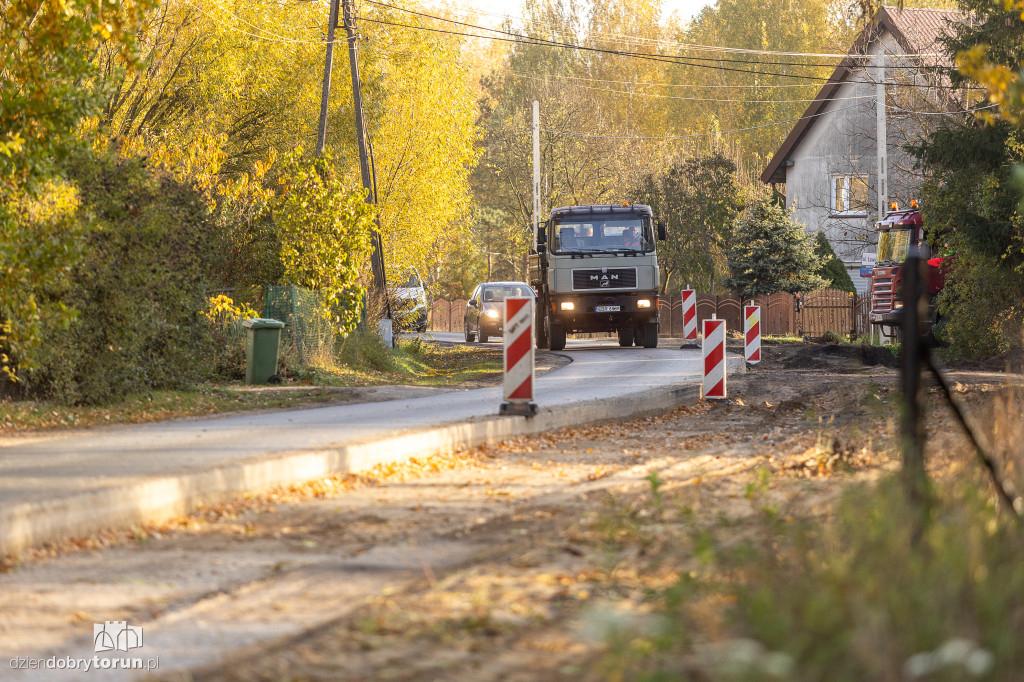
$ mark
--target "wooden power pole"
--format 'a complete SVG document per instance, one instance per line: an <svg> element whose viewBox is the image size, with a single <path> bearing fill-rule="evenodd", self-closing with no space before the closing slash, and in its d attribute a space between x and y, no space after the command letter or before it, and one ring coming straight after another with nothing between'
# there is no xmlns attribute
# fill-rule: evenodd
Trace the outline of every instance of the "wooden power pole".
<svg viewBox="0 0 1024 682"><path fill-rule="evenodd" d="M332 0L327 37L326 55L322 91L322 97L317 140L315 153L318 157L322 156L325 148L329 97L333 62L333 49L339 10L339 0Z"/></svg>
<svg viewBox="0 0 1024 682"><path fill-rule="evenodd" d="M347 34L349 48L350 68L352 81L353 99L362 184L367 193L367 202L376 204L377 198L373 190L366 142L367 138L365 126L358 62L358 37L352 0L342 0L344 23ZM384 280L383 263L381 249L383 243L377 230L373 240L374 248L371 255L371 264L373 271L375 289L384 294Z"/></svg>
<svg viewBox="0 0 1024 682"><path fill-rule="evenodd" d="M361 88L358 66L357 34L354 13L351 0L332 0L327 37L327 44L320 116L316 149L316 156L322 156L326 145L326 133L331 76L333 64L333 50L340 3L349 46L350 67L352 78L353 95L362 184L367 193L366 202L377 204L377 198L372 184L367 149L367 140L363 112ZM372 244L371 262L375 289L383 294L385 280L383 271L382 244L378 228L373 235Z"/></svg>

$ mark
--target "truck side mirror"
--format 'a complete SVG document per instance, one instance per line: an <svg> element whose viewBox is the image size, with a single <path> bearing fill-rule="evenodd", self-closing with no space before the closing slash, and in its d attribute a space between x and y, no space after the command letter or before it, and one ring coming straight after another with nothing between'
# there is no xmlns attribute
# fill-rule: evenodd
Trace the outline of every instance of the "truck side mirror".
<svg viewBox="0 0 1024 682"><path fill-rule="evenodd" d="M667 230L664 222L660 221L657 222L658 234L658 240L663 241L667 240Z"/></svg>
<svg viewBox="0 0 1024 682"><path fill-rule="evenodd" d="M542 224L538 225L537 232L537 241L538 245L542 244L546 244L547 241L546 230L545 226Z"/></svg>

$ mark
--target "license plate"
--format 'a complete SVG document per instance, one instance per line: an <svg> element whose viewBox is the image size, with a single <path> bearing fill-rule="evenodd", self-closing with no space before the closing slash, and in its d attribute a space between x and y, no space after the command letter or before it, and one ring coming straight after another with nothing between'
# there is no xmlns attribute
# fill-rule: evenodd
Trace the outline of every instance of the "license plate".
<svg viewBox="0 0 1024 682"><path fill-rule="evenodd" d="M620 306L616 305L607 305L605 306L595 306L595 313L603 313L620 312Z"/></svg>

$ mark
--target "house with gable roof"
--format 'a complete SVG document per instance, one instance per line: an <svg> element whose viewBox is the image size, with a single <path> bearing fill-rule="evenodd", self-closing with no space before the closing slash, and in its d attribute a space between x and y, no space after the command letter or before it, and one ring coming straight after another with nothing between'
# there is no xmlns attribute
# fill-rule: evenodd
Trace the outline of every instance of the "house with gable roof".
<svg viewBox="0 0 1024 682"><path fill-rule="evenodd" d="M861 294L869 289L869 279L858 276L864 253L875 252L874 222L880 217L879 210L895 202L904 207L917 197L923 179L903 148L908 143L927 134L941 114L963 108L964 97L951 90L948 74L951 64L939 39L953 23L964 21L963 13L955 11L884 6L877 12L773 156L760 179L783 193L796 221L804 224L807 234L823 231ZM877 102L883 97L886 102L884 124L879 121ZM876 141L884 130L885 143L881 160Z"/></svg>

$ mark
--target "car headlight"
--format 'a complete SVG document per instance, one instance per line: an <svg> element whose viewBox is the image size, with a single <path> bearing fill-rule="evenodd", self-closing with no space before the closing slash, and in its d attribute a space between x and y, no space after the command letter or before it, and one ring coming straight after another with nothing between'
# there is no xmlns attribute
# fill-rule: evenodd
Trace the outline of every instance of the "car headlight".
<svg viewBox="0 0 1024 682"><path fill-rule="evenodd" d="M651 308L651 301L648 299L638 299L637 304L638 308Z"/></svg>
<svg viewBox="0 0 1024 682"><path fill-rule="evenodd" d="M570 301L561 301L560 306L561 310L571 311L575 309L574 302Z"/></svg>
<svg viewBox="0 0 1024 682"><path fill-rule="evenodd" d="M484 312L484 316L495 319L499 317L498 311L494 309L489 309Z"/></svg>

